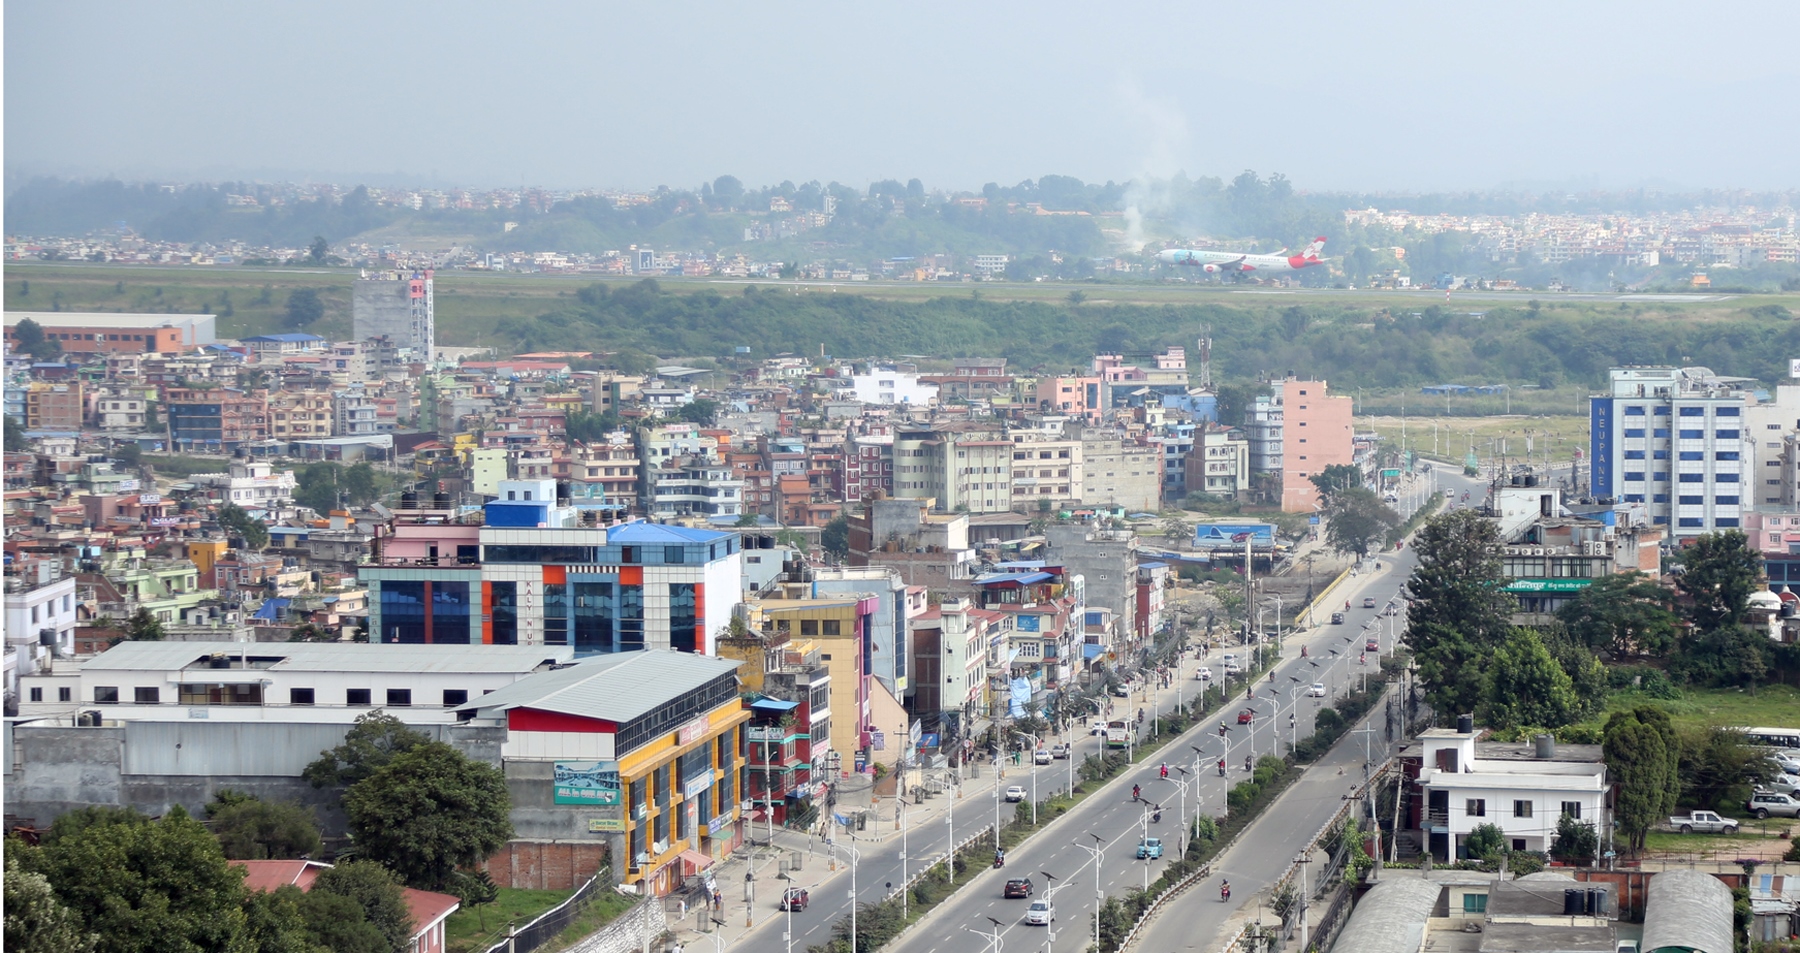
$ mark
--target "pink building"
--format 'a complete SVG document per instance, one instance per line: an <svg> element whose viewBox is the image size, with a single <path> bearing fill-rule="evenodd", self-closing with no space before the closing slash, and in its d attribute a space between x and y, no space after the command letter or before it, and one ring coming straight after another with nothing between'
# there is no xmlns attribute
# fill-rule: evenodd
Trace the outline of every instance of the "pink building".
<svg viewBox="0 0 1800 953"><path fill-rule="evenodd" d="M1332 465L1348 465L1354 462L1353 433L1353 398L1328 396L1328 384L1323 381L1288 380L1283 385L1284 408L1282 510L1286 512L1312 512L1318 508L1318 492L1310 478Z"/></svg>
<svg viewBox="0 0 1800 953"><path fill-rule="evenodd" d="M1105 409L1102 405L1102 379L1098 376L1082 377L1049 377L1040 379L1035 397L1039 410L1048 413L1065 414L1081 418L1089 423L1100 423Z"/></svg>

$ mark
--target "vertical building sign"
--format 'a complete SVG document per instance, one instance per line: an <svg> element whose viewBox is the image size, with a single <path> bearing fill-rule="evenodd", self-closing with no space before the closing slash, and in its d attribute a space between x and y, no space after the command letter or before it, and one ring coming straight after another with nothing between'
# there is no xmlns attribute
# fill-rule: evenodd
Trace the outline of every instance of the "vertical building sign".
<svg viewBox="0 0 1800 953"><path fill-rule="evenodd" d="M1591 492L1596 498L1608 498L1614 496L1612 467L1613 453L1613 438L1612 423L1614 407L1612 398L1595 397L1590 400L1590 426L1592 453L1590 462Z"/></svg>

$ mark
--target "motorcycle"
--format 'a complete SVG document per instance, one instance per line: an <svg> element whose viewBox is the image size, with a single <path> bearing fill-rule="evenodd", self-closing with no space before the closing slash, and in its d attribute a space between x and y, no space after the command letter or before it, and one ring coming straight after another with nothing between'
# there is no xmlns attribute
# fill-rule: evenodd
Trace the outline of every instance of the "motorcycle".
<svg viewBox="0 0 1800 953"><path fill-rule="evenodd" d="M1254 763L1253 756L1246 755L1245 760L1245 771L1253 771L1254 767Z"/></svg>
<svg viewBox="0 0 1800 953"><path fill-rule="evenodd" d="M1229 902L1231 895L1231 889L1228 883L1221 887L1221 902Z"/></svg>
<svg viewBox="0 0 1800 953"><path fill-rule="evenodd" d="M1140 786L1134 785L1132 793L1134 803L1140 801L1141 791Z"/></svg>
<svg viewBox="0 0 1800 953"><path fill-rule="evenodd" d="M1152 823L1160 823L1161 815L1160 809L1153 812L1151 819Z"/></svg>
<svg viewBox="0 0 1800 953"><path fill-rule="evenodd" d="M1005 859L1003 854L996 854L993 865L995 869L1003 868L1005 863Z"/></svg>
<svg viewBox="0 0 1800 953"><path fill-rule="evenodd" d="M1226 766L1225 762L1222 758L1218 763L1218 772L1220 777L1226 776Z"/></svg>

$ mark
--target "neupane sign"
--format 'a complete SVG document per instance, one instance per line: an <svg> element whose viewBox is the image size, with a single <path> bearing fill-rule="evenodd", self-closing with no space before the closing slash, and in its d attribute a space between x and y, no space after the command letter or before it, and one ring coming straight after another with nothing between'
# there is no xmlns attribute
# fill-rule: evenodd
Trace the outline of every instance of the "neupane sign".
<svg viewBox="0 0 1800 953"><path fill-rule="evenodd" d="M553 771L554 791L554 804L614 805L621 804L620 783L616 761L592 762L555 762Z"/></svg>

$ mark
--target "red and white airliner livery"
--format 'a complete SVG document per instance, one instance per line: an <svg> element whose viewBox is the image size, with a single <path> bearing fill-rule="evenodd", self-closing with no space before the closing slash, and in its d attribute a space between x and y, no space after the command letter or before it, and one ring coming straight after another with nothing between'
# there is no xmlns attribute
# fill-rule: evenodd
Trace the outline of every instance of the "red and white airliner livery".
<svg viewBox="0 0 1800 953"><path fill-rule="evenodd" d="M1160 263L1199 267L1207 273L1245 273L1257 271L1288 272L1324 263L1319 254L1327 240L1322 236L1314 239L1300 255L1276 254L1256 254L1210 250L1170 249L1160 252L1157 257Z"/></svg>

